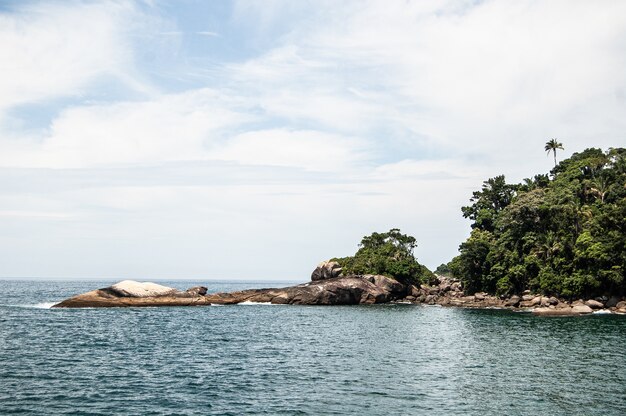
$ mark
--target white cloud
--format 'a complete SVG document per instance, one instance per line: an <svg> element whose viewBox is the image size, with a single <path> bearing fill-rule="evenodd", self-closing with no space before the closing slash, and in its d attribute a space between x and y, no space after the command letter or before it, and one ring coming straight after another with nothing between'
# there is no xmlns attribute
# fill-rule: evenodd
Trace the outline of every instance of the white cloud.
<svg viewBox="0 0 626 416"><path fill-rule="evenodd" d="M515 2L436 2L384 3L373 1L310 8L310 15L283 38L283 43L263 56L235 68L245 85L254 85L255 93L269 110L290 119L306 120L350 132L386 128L404 129L427 153L438 148L442 154L481 156L492 164L495 172L506 171L517 177L550 167L541 157L543 143L550 137L560 137L569 152L591 145L604 146L615 145L626 125L626 120L619 115L626 112L626 73L621 70L626 62L626 4L602 2ZM267 20L280 20L282 2L264 11ZM532 162L523 165L512 163L525 154ZM399 140L393 137L384 137L378 142ZM363 100L354 91L371 96Z"/></svg>
<svg viewBox="0 0 626 416"><path fill-rule="evenodd" d="M0 111L17 105L41 101L66 96L77 96L84 92L90 82L102 75L120 76L130 82L129 74L124 71L132 66L132 52L130 43L126 38L126 29L132 22L133 8L121 3L87 4L75 6L64 6L57 4L26 5L17 13L0 15L0 91Z"/></svg>
<svg viewBox="0 0 626 416"><path fill-rule="evenodd" d="M82 168L103 165L138 163L150 163L181 160L194 160L206 158L206 146L215 139L220 129L247 121L252 118L230 109L230 103L214 91L203 89L181 94L164 95L149 101L129 102L73 107L64 111L53 122L48 136L36 141L25 142L23 147L4 152L0 156L0 166L29 167Z"/></svg>
<svg viewBox="0 0 626 416"><path fill-rule="evenodd" d="M0 229L0 250L7 259L24 258L26 252L41 253L39 267L11 260L4 273L58 275L68 271L60 265L76 262L73 274L84 275L96 264L107 274L169 276L305 278L311 266L324 258L352 253L361 235L397 226L419 239L418 257L432 267L452 257L469 229L459 209L486 178L504 173L514 181L552 168L542 149L544 141L558 136L569 153L591 146L621 146L626 128L626 4L611 2L458 1L382 2L271 2L236 3L233 22L246 30L239 34L248 44L272 46L247 59L222 59L215 50L206 51L212 64L181 91L148 94L107 103L77 103L60 108L45 132L25 134L2 125L11 138L0 139ZM196 57L185 56L179 36L163 36L157 41L147 41L151 35L189 33L211 37L218 34L165 23L133 23L139 12L121 3L60 7L39 5L16 15L0 15L0 61L13 64L0 67L0 109L89 91L94 80L108 74L137 90L149 91L142 78L162 45L187 70ZM229 35L215 40L232 47ZM136 59L146 59L141 73ZM185 82L185 72L171 75ZM33 244L24 235L39 236Z"/></svg>
<svg viewBox="0 0 626 416"><path fill-rule="evenodd" d="M220 36L219 33L211 31L198 31L194 33L202 36L214 37L218 37Z"/></svg>
<svg viewBox="0 0 626 416"><path fill-rule="evenodd" d="M348 171L366 160L366 150L358 140L348 138L338 135L312 131L276 129L242 133L232 138L224 147L215 149L210 156L219 160L234 161L246 165L287 166L316 171Z"/></svg>

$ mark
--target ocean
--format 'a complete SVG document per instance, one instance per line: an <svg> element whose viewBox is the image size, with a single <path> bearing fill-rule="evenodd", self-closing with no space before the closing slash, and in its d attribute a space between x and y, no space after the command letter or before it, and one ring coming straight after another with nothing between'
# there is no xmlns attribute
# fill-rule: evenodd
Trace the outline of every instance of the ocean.
<svg viewBox="0 0 626 416"><path fill-rule="evenodd" d="M496 310L472 310L413 305L336 306L332 307L248 304L228 306L107 309L49 309L52 304L72 295L110 285L113 281L0 281L0 415L346 415L626 415L626 316L603 315L557 318L535 317L530 314ZM157 282L183 289L202 283L214 291L277 286L261 282Z"/></svg>

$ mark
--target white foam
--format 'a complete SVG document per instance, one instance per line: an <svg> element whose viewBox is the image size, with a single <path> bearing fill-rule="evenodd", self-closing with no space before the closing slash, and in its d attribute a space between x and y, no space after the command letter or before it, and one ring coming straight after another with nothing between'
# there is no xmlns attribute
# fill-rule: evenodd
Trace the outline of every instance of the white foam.
<svg viewBox="0 0 626 416"><path fill-rule="evenodd" d="M274 305L270 302L259 302L246 301L238 303L238 305Z"/></svg>
<svg viewBox="0 0 626 416"><path fill-rule="evenodd" d="M32 304L12 305L14 306L24 308L46 309L49 309L54 305L58 303L59 302L41 302L43 303Z"/></svg>
<svg viewBox="0 0 626 416"><path fill-rule="evenodd" d="M598 310L593 312L593 314L611 314L613 313L609 310L604 309L602 310Z"/></svg>

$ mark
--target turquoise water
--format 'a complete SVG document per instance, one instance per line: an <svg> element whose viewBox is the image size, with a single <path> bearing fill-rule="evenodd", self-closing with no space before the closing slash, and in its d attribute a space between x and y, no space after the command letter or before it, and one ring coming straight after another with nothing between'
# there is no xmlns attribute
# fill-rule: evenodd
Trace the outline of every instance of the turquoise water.
<svg viewBox="0 0 626 416"><path fill-rule="evenodd" d="M497 310L469 310L409 305L388 305L324 307L249 305L184 308L85 309L67 310L45 309L48 304L94 288L108 286L111 282L80 282L0 281L0 414L147 415L214 415L271 414L300 415L388 414L469 415L626 415L626 316L597 315L577 318L543 318ZM269 284L208 282L211 290L230 290L265 286ZM201 282L165 282L175 287L186 288Z"/></svg>

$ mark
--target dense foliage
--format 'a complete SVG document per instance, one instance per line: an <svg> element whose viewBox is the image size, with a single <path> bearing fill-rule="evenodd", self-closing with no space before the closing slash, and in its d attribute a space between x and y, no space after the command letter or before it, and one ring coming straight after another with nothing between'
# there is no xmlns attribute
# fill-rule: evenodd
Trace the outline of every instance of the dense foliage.
<svg viewBox="0 0 626 416"><path fill-rule="evenodd" d="M592 148L576 154L555 166L550 175L538 175L519 184L506 184L504 175L485 181L481 190L473 193L470 206L462 208L463 215L473 221L471 236L459 247L460 254L448 264L449 271L463 280L468 292L481 291L500 294L519 293L527 289L548 294L570 297L622 294L626 293L626 149L620 148L607 151Z"/></svg>
<svg viewBox="0 0 626 416"><path fill-rule="evenodd" d="M363 237L358 250L354 256L332 259L340 263L344 274L376 274L388 276L401 282L415 284L432 282L435 277L433 273L415 259L413 252L417 245L415 238L401 233L399 229L392 229L386 233L379 233L375 232L368 236Z"/></svg>

